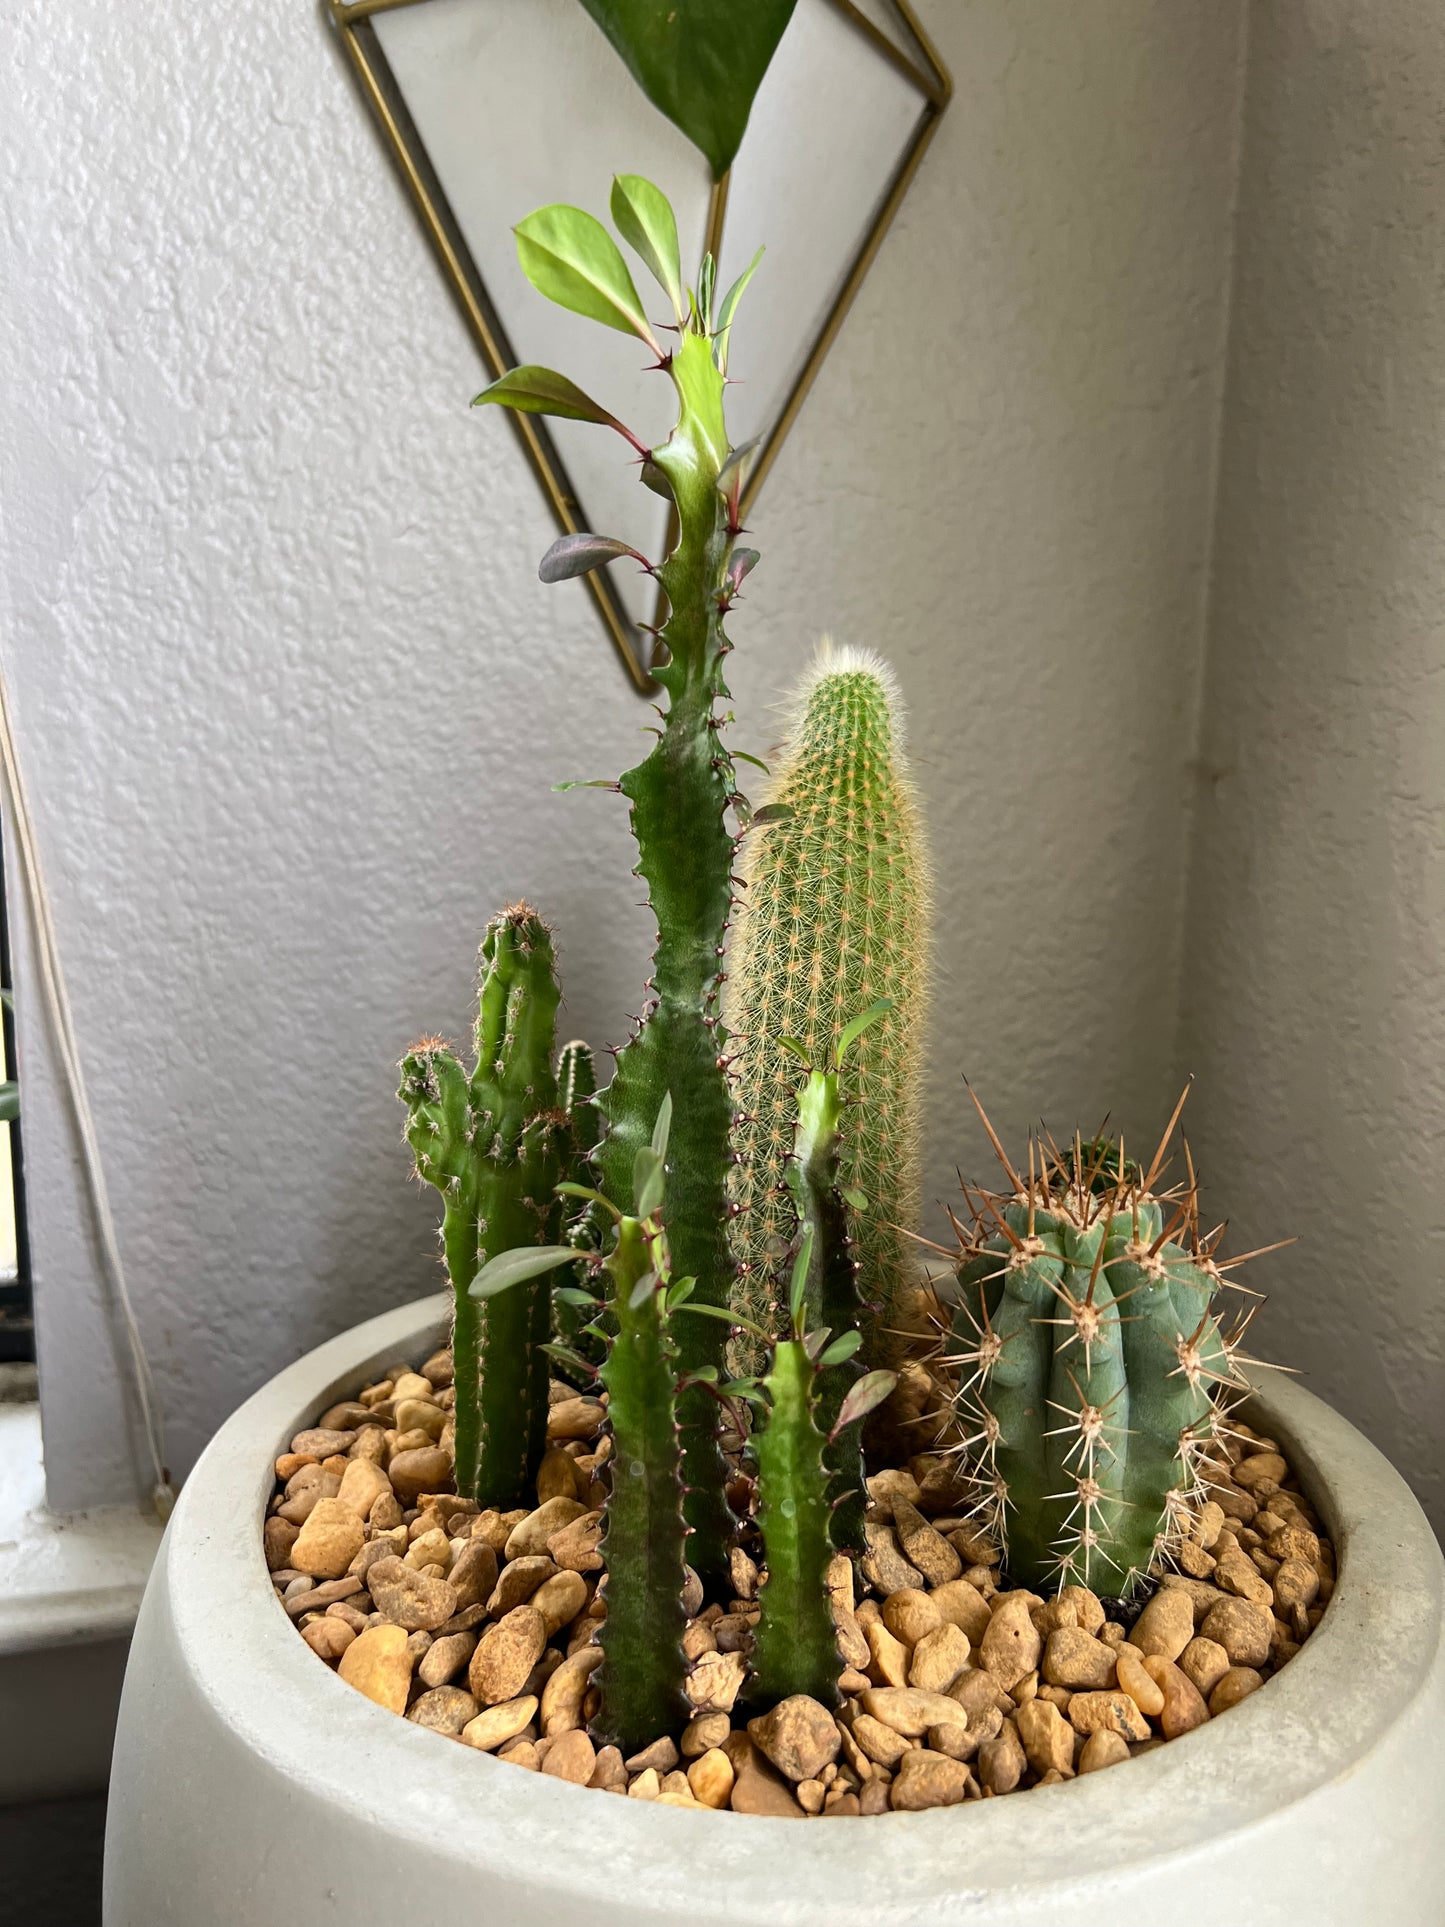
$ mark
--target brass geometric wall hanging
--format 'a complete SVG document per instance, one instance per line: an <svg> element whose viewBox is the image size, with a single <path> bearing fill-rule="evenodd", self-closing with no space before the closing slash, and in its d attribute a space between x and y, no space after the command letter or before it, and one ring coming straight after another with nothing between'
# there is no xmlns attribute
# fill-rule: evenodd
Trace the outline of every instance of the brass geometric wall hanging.
<svg viewBox="0 0 1445 1927"><path fill-rule="evenodd" d="M666 386L637 365L636 345L606 330L582 330L531 292L515 262L511 226L547 201L571 201L604 216L611 175L631 171L655 180L675 204L684 261L712 249L725 287L764 241L770 250L748 293L747 365L728 399L732 440L762 440L742 506L751 507L875 256L950 98L951 80L907 0L800 0L755 100L744 141L728 174L715 184L701 155L643 95L577 0L327 0L333 21L491 379L523 360L559 366L650 442L665 433ZM561 532L594 529L657 555L666 540L666 509L585 425L508 412ZM635 688L649 691L646 579L612 566L584 578Z"/></svg>

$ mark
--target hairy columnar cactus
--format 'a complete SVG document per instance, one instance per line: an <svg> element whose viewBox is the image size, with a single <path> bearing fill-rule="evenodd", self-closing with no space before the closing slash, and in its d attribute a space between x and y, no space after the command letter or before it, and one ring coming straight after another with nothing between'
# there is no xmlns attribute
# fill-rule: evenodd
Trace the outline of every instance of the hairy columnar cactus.
<svg viewBox="0 0 1445 1927"><path fill-rule="evenodd" d="M793 1080L780 1038L794 1036L812 1063L827 1063L851 1014L884 997L892 1007L858 1044L843 1075L843 1093L855 1106L842 1153L842 1181L868 1201L856 1227L862 1298L870 1310L865 1355L870 1362L888 1354L891 1317L908 1260L903 1228L916 1221L919 1183L919 1072L928 983L929 878L918 805L903 759L897 693L891 672L876 656L825 646L796 700L796 714L767 795L780 818L746 837L742 864L747 883L729 962L726 1022L732 1041L737 1099L734 1248L740 1267L734 1302L747 1317L774 1331L785 1321L772 1284L789 1227L785 1166L792 1139Z"/></svg>
<svg viewBox="0 0 1445 1927"><path fill-rule="evenodd" d="M1003 1540L1012 1583L1041 1589L1061 1579L1125 1597L1171 1555L1202 1497L1197 1463L1224 1425L1221 1396L1248 1390L1235 1361L1242 1328L1227 1336L1211 1308L1223 1281L1212 1243L1200 1238L1195 1184L1155 1192L1173 1124L1146 1174L1107 1139L1029 1154L1027 1174L1016 1171L993 1139L1008 1176L1008 1190L978 1196L972 1230L964 1230L950 1363L958 1374L957 1415Z"/></svg>
<svg viewBox="0 0 1445 1927"><path fill-rule="evenodd" d="M455 1447L457 1492L484 1505L512 1506L535 1471L545 1445L549 1369L542 1348L550 1338L550 1288L543 1277L495 1299L475 1300L470 1290L483 1264L512 1248L555 1242L562 1206L554 1191L566 1156L567 1120L558 1112L552 1062L553 1027L559 998L550 932L533 910L519 903L492 920L483 943L476 1069L469 1077L452 1051L435 1039L420 1043L402 1060L400 1096L408 1109L407 1135L419 1176L440 1190L445 1205L440 1237L454 1297Z"/></svg>
<svg viewBox="0 0 1445 1927"><path fill-rule="evenodd" d="M795 1694L806 1694L829 1706L837 1706L839 1662L826 1574L835 1550L827 1450L843 1429L859 1427L865 1414L892 1390L895 1374L876 1370L850 1384L827 1433L819 1427L820 1389L856 1351L856 1330L832 1338L823 1328L808 1333L808 1286L815 1232L805 1230L793 1271L789 1336L773 1345L770 1367L756 1401L767 1415L752 1433L751 1449L757 1468L759 1526L762 1534L768 1583L760 1589L750 1697L763 1706Z"/></svg>
<svg viewBox="0 0 1445 1927"><path fill-rule="evenodd" d="M675 505L678 534L672 553L655 568L623 542L587 534L561 538L542 561L543 580L560 580L629 553L655 576L668 603L654 673L667 698L662 727L651 754L620 778L658 930L649 1000L599 1103L608 1128L596 1156L602 1190L619 1206L629 1198L634 1160L668 1091L677 1105L669 1193L669 1233L676 1267L695 1278L699 1300L723 1307L731 1295L732 1263L725 1227L731 1098L723 1060L718 1010L721 960L731 907L735 838L727 812L741 801L725 746L724 616L757 554L734 546L748 451L729 448L723 406L733 312L752 269L717 303L711 257L704 259L695 292L683 288L673 210L655 187L633 175L615 180L610 204L615 224L669 296L677 334L666 353L648 323L622 254L600 223L578 209L550 206L517 227L520 264L535 286L552 300L645 341L673 383L680 413L668 440L651 450L562 376L532 367L512 371L478 398L520 409L590 420L620 430L643 458L642 480ZM690 1382L679 1400L693 1564L709 1581L723 1583L734 1525L727 1503L715 1404L702 1386ZM724 1327L695 1319L679 1337L684 1373L721 1364Z"/></svg>
<svg viewBox="0 0 1445 1927"><path fill-rule="evenodd" d="M664 1103L652 1146L644 1146L636 1160L635 1214L618 1217L614 1248L605 1262L614 1328L599 1378L608 1396L608 1418L612 1442L603 1549L607 1573L607 1612L598 1638L605 1657L596 1679L602 1701L592 1728L595 1738L631 1754L686 1720L683 1590L687 1531L683 1515L682 1457L676 1410L677 1356L668 1316L670 1305L688 1296L687 1282L672 1283L667 1236L660 1219L670 1104Z"/></svg>

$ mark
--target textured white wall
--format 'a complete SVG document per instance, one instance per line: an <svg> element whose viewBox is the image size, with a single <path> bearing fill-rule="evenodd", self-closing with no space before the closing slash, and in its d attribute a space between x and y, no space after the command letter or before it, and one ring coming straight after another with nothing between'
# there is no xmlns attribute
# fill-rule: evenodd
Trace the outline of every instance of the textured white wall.
<svg viewBox="0 0 1445 1927"><path fill-rule="evenodd" d="M615 668L581 589L540 590L534 572L549 522L503 419L468 412L476 364L317 11L289 0L217 10L156 0L140 14L64 0L12 0L6 46L3 596L0 633L128 1264L182 1471L224 1413L300 1348L431 1283L431 1208L405 1185L392 1065L414 1031L467 1029L475 940L504 897L531 893L558 924L572 1027L599 1042L621 1034L648 942L614 799L549 793L556 775L612 773L633 757L644 712ZM825 628L893 655L907 691L940 875L927 1189L948 1192L955 1161L983 1163L958 1076L966 1069L1011 1131L1111 1104L1133 1132L1156 1124L1172 1096L1184 865L1241 83L1242 7L1149 0L923 0L959 95L758 508L763 565L737 631L738 744L764 747L774 700ZM121 1497L131 1481L90 1251L77 1233L70 1147L30 1005L23 1040L51 1497Z"/></svg>
<svg viewBox="0 0 1445 1927"><path fill-rule="evenodd" d="M1193 1128L1212 1193L1231 1214L1239 1249L1298 1232L1300 1245L1266 1261L1270 1350L1307 1368L1310 1382L1390 1453L1445 1530L1445 638L1445 23L1437 0L1276 0L1253 7L1236 287L1220 491L1202 783L1182 1007L1184 1058L1201 1077Z"/></svg>

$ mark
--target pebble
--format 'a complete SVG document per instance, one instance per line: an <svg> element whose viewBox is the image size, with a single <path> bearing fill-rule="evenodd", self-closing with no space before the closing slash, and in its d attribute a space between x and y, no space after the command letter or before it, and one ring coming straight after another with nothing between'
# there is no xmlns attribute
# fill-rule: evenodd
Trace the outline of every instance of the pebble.
<svg viewBox="0 0 1445 1927"><path fill-rule="evenodd" d="M585 1515L587 1508L574 1498L558 1496L548 1500L526 1516L514 1527L505 1544L505 1556L508 1561L547 1554L549 1538Z"/></svg>
<svg viewBox="0 0 1445 1927"><path fill-rule="evenodd" d="M611 1744L598 1749L592 1776L589 1786L625 1793L628 1777L619 1749Z"/></svg>
<svg viewBox="0 0 1445 1927"><path fill-rule="evenodd" d="M816 1778L823 1768L836 1759L841 1742L833 1714L817 1700L807 1695L790 1695L765 1714L748 1722L748 1735L780 1772L795 1782Z"/></svg>
<svg viewBox="0 0 1445 1927"><path fill-rule="evenodd" d="M296 1524L273 1515L266 1519L263 1530L263 1547L268 1570L273 1572L290 1566L290 1555L300 1529Z"/></svg>
<svg viewBox="0 0 1445 1927"><path fill-rule="evenodd" d="M988 1603L967 1579L960 1578L939 1586L927 1596L942 1621L956 1625L967 1637L974 1648L978 1645L991 1620Z"/></svg>
<svg viewBox="0 0 1445 1927"><path fill-rule="evenodd" d="M1161 1656L1172 1661L1177 1659L1194 1634L1194 1615L1192 1601L1182 1590L1161 1587L1143 1608L1130 1633L1130 1642L1145 1656Z"/></svg>
<svg viewBox="0 0 1445 1927"><path fill-rule="evenodd" d="M552 1637L578 1616L588 1602L587 1583L580 1574L572 1571L558 1571L550 1578L546 1579L532 1596L530 1603L543 1619L548 1637Z"/></svg>
<svg viewBox="0 0 1445 1927"><path fill-rule="evenodd" d="M434 1444L395 1453L391 1459L387 1471L395 1496L404 1506L413 1505L423 1493L432 1491L448 1482L453 1474L451 1454Z"/></svg>
<svg viewBox="0 0 1445 1927"><path fill-rule="evenodd" d="M699 1757L706 1752L719 1749L731 1728L730 1720L726 1714L707 1714L695 1718L688 1723L682 1735L680 1748L682 1756L690 1759Z"/></svg>
<svg viewBox="0 0 1445 1927"><path fill-rule="evenodd" d="M457 1607L456 1593L450 1582L413 1569L395 1556L375 1562L367 1571L366 1583L376 1607L388 1621L411 1632L434 1630L452 1617Z"/></svg>
<svg viewBox="0 0 1445 1927"><path fill-rule="evenodd" d="M894 1811L918 1811L961 1804L972 1779L968 1765L927 1750L914 1749L904 1755L890 1789L889 1804Z"/></svg>
<svg viewBox="0 0 1445 1927"><path fill-rule="evenodd" d="M498 1584L498 1565L496 1552L484 1541L471 1536L453 1560L447 1577L456 1594L459 1609L487 1602Z"/></svg>
<svg viewBox="0 0 1445 1927"><path fill-rule="evenodd" d="M1280 1563L1273 1582L1273 1603L1277 1609L1288 1612L1297 1607L1307 1608L1314 1604L1320 1590L1320 1579L1316 1566L1299 1558L1287 1558Z"/></svg>
<svg viewBox="0 0 1445 1927"><path fill-rule="evenodd" d="M452 1735L460 1735L467 1724L478 1716L477 1702L468 1691L449 1685L444 1685L425 1692L413 1704L405 1716L412 1722L432 1730Z"/></svg>
<svg viewBox="0 0 1445 1927"><path fill-rule="evenodd" d="M1230 1667L1230 1659L1223 1647L1213 1640L1196 1636L1185 1649L1178 1662L1180 1668L1207 1700L1214 1688Z"/></svg>
<svg viewBox="0 0 1445 1927"><path fill-rule="evenodd" d="M960 1576L964 1564L958 1552L923 1516L915 1507L902 1498L894 1498L894 1533L904 1557L921 1572L930 1586L946 1583Z"/></svg>
<svg viewBox="0 0 1445 1927"><path fill-rule="evenodd" d="M1117 1683L1120 1689L1128 1694L1146 1717L1155 1718L1164 1710L1165 1695L1153 1672L1152 1666L1132 1643L1126 1643L1117 1648Z"/></svg>
<svg viewBox="0 0 1445 1927"><path fill-rule="evenodd" d="M697 1712L731 1711L746 1676L748 1662L742 1653L720 1653L704 1654L685 1681L685 1692Z"/></svg>
<svg viewBox="0 0 1445 1927"><path fill-rule="evenodd" d="M352 1641L341 1656L338 1668L339 1676L369 1699L395 1713L402 1714L406 1709L413 1664L412 1657L407 1648L408 1636L401 1627L385 1624L371 1627Z"/></svg>
<svg viewBox="0 0 1445 1927"><path fill-rule="evenodd" d="M427 1687L436 1687L449 1683L468 1664L476 1644L476 1635L470 1632L462 1632L435 1639L419 1663L417 1669L418 1676Z"/></svg>
<svg viewBox="0 0 1445 1927"><path fill-rule="evenodd" d="M1273 1625L1272 1615L1260 1606L1243 1599L1222 1597L1206 1616L1200 1629L1203 1636L1215 1642L1224 1649L1232 1666L1259 1667L1266 1663L1269 1656Z"/></svg>
<svg viewBox="0 0 1445 1927"><path fill-rule="evenodd" d="M1136 1703L1127 1693L1118 1690L1076 1693L1070 1703L1069 1719L1076 1732L1087 1735L1102 1729L1113 1731L1128 1741L1142 1741L1151 1738L1149 1725Z"/></svg>
<svg viewBox="0 0 1445 1927"><path fill-rule="evenodd" d="M501 1567L496 1585L487 1601L487 1612L491 1617L500 1618L520 1604L528 1602L546 1581L555 1575L559 1569L553 1561L544 1555L521 1557Z"/></svg>
<svg viewBox="0 0 1445 1927"><path fill-rule="evenodd" d="M605 1408L596 1400L580 1397L559 1401L548 1409L547 1435L550 1442L572 1439L591 1440L600 1432L605 1420Z"/></svg>
<svg viewBox="0 0 1445 1927"><path fill-rule="evenodd" d="M1105 1689L1115 1684L1115 1655L1112 1649L1076 1624L1064 1624L1048 1634L1042 1662L1043 1677L1049 1684L1075 1689Z"/></svg>
<svg viewBox="0 0 1445 1927"><path fill-rule="evenodd" d="M582 1724L582 1709L592 1673L602 1662L603 1656L600 1647L594 1646L582 1649L565 1659L546 1682L541 1697L542 1732L547 1736L556 1736Z"/></svg>
<svg viewBox="0 0 1445 1927"><path fill-rule="evenodd" d="M1040 1777L1053 1769L1065 1775L1072 1775L1074 1754L1074 1731L1054 1704L1036 1698L1019 1709L1013 1720L1030 1766Z"/></svg>
<svg viewBox="0 0 1445 1927"><path fill-rule="evenodd" d="M687 1769L687 1780L693 1796L701 1805L718 1810L726 1809L730 1802L735 1780L734 1768L726 1753L715 1745L693 1759Z"/></svg>
<svg viewBox="0 0 1445 1927"><path fill-rule="evenodd" d="M930 1727L950 1725L967 1726L968 1715L958 1700L949 1696L909 1687L905 1688L870 1688L859 1696L863 1711L906 1738L921 1738Z"/></svg>
<svg viewBox="0 0 1445 1927"><path fill-rule="evenodd" d="M678 1748L670 1737L664 1735L624 1761L629 1774L640 1774L654 1767L660 1775L665 1775L677 1767L679 1757Z"/></svg>
<svg viewBox="0 0 1445 1927"><path fill-rule="evenodd" d="M1165 1574L1161 1582L1161 1591L1181 1591L1191 1602L1194 1625L1196 1629L1214 1605L1227 1596L1217 1587L1209 1583L1175 1574Z"/></svg>
<svg viewBox="0 0 1445 1927"><path fill-rule="evenodd" d="M977 1756L978 1777L983 1787L995 1796L1013 1791L1025 1771L1027 1758L1013 1719L1005 1719L996 1738L980 1746Z"/></svg>
<svg viewBox="0 0 1445 1927"><path fill-rule="evenodd" d="M1235 1485L1251 1493L1265 1481L1278 1486L1287 1475L1288 1468L1282 1456L1271 1452L1260 1452L1240 1461L1234 1468L1233 1477Z"/></svg>
<svg viewBox="0 0 1445 1927"><path fill-rule="evenodd" d="M900 1549L892 1525L869 1523L864 1527L866 1549L860 1562L862 1574L879 1594L886 1597L906 1588L923 1589L923 1574L906 1559Z"/></svg>
<svg viewBox="0 0 1445 1927"><path fill-rule="evenodd" d="M1215 1581L1226 1592L1252 1601L1268 1609L1274 1603L1271 1585L1248 1556L1238 1551L1231 1551L1223 1554L1216 1563Z"/></svg>
<svg viewBox="0 0 1445 1927"><path fill-rule="evenodd" d="M601 1570L603 1563L600 1547L602 1535L602 1514L600 1510L589 1510L575 1517L566 1525L551 1535L546 1550L558 1567L583 1573Z"/></svg>
<svg viewBox="0 0 1445 1927"><path fill-rule="evenodd" d="M492 1705L517 1697L546 1645L546 1633L543 1619L530 1605L517 1606L482 1635L468 1667L468 1687L481 1705Z"/></svg>
<svg viewBox="0 0 1445 1927"><path fill-rule="evenodd" d="M1121 1736L1109 1729L1100 1729L1091 1734L1085 1741L1077 1763L1077 1772L1082 1775L1126 1761L1130 1756L1129 1746Z"/></svg>
<svg viewBox="0 0 1445 1927"><path fill-rule="evenodd" d="M351 1430L316 1427L300 1432L291 1441L291 1454L318 1461L335 1454L345 1454L353 1442Z"/></svg>
<svg viewBox="0 0 1445 1927"><path fill-rule="evenodd" d="M1070 1586L1061 1590L1055 1599L1045 1604L1035 1615L1035 1623L1044 1637L1059 1629L1074 1628L1091 1635L1097 1635L1105 1622L1106 1614L1097 1596L1086 1587Z"/></svg>
<svg viewBox="0 0 1445 1927"><path fill-rule="evenodd" d="M1254 1692L1264 1683L1261 1674L1251 1666L1232 1666L1217 1680L1208 1697L1208 1710L1214 1717L1227 1711Z"/></svg>
<svg viewBox="0 0 1445 1927"><path fill-rule="evenodd" d="M354 1457L348 1460L346 1471L342 1474L336 1497L344 1504L350 1507L363 1522L367 1519L377 1499L384 1493L392 1493L390 1480L381 1466L369 1458Z"/></svg>
<svg viewBox="0 0 1445 1927"><path fill-rule="evenodd" d="M892 1767L912 1748L912 1741L870 1714L860 1713L853 1719L850 1736L869 1762Z"/></svg>
<svg viewBox="0 0 1445 1927"><path fill-rule="evenodd" d="M946 1693L969 1666L971 1649L966 1635L950 1622L925 1635L914 1648L908 1674L908 1684L924 1691Z"/></svg>
<svg viewBox="0 0 1445 1927"><path fill-rule="evenodd" d="M880 1611L882 1624L895 1639L909 1646L913 1646L944 1623L944 1617L935 1601L928 1593L916 1588L906 1588L891 1595L883 1601Z"/></svg>
<svg viewBox="0 0 1445 1927"><path fill-rule="evenodd" d="M319 1500L303 1524L291 1548L290 1563L293 1569L320 1579L336 1579L344 1575L364 1543L364 1526L352 1508L334 1497Z"/></svg>
<svg viewBox="0 0 1445 1927"><path fill-rule="evenodd" d="M881 1618L867 1620L864 1626L865 1642L869 1652L867 1671L872 1682L877 1685L901 1687L907 1685L911 1655L910 1647L892 1634Z"/></svg>
<svg viewBox="0 0 1445 1927"><path fill-rule="evenodd" d="M803 1819L807 1817L788 1782L771 1764L746 1734L732 1733L724 1751L736 1777L730 1795L730 1808L735 1812L764 1816Z"/></svg>
<svg viewBox="0 0 1445 1927"><path fill-rule="evenodd" d="M556 1737L547 1752L541 1767L542 1775L558 1778L579 1786L587 1786L595 1769L597 1752L585 1730L578 1728Z"/></svg>
<svg viewBox="0 0 1445 1927"><path fill-rule="evenodd" d="M997 1595L989 1625L979 1645L979 1663L1006 1691L1016 1685L1039 1665L1043 1642L1030 1617L1029 1595L1016 1592Z"/></svg>
<svg viewBox="0 0 1445 1927"><path fill-rule="evenodd" d="M314 1653L328 1662L338 1661L357 1636L356 1631L342 1620L324 1615L312 1621L301 1629L301 1636Z"/></svg>
<svg viewBox="0 0 1445 1927"><path fill-rule="evenodd" d="M1209 1717L1208 1707L1194 1684L1177 1664L1157 1656L1149 1656L1143 1663L1164 1697L1159 1719L1165 1739L1176 1738L1205 1723Z"/></svg>

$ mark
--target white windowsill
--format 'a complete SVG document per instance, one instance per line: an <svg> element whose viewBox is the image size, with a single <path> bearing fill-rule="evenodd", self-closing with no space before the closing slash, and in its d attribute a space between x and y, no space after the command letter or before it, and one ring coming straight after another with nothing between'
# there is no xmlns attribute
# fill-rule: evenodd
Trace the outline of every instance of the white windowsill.
<svg viewBox="0 0 1445 1927"><path fill-rule="evenodd" d="M133 1628L144 1588L161 1536L162 1526L135 1507L107 1507L60 1517L46 1509L39 1412L35 1403L0 1404L0 1655L127 1637Z"/></svg>

